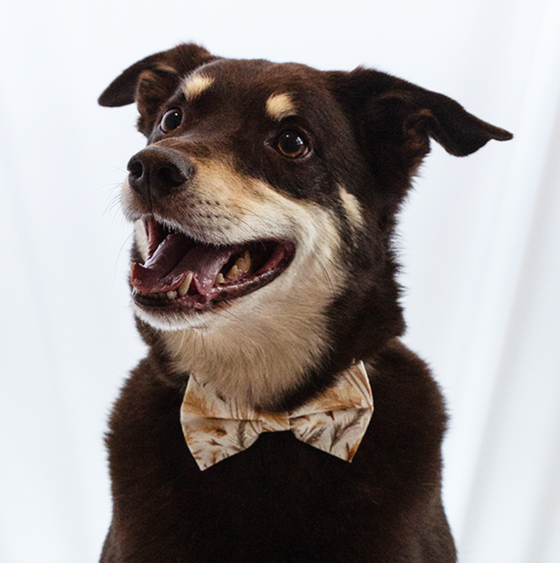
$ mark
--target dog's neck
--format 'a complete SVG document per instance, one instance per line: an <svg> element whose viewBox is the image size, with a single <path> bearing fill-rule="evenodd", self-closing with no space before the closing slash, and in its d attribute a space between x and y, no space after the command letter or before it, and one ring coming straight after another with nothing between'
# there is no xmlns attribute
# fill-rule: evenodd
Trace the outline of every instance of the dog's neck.
<svg viewBox="0 0 560 563"><path fill-rule="evenodd" d="M328 348L328 339L325 319L311 303L294 304L280 301L268 303L267 315L246 315L243 321L224 312L219 329L207 327L162 332L162 337L171 362L172 370L177 374L194 373L220 393L252 408L274 408L305 383L305 374L316 367ZM285 316L286 308L292 309L293 314Z"/></svg>

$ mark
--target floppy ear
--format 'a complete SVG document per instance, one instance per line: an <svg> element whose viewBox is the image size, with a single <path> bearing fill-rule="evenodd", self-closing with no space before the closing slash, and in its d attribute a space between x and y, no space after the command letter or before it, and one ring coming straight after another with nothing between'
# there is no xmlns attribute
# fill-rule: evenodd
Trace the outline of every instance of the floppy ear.
<svg viewBox="0 0 560 563"><path fill-rule="evenodd" d="M456 156L463 156L473 153L492 139L502 141L512 139L512 134L483 121L464 110L462 106L446 96L429 91L405 81L378 71L359 68L349 73L335 72L330 77L333 85L333 93L349 117L357 133L358 141L374 157L387 157L386 164L392 162L411 173L430 149L430 137L441 144L447 152Z"/></svg>
<svg viewBox="0 0 560 563"><path fill-rule="evenodd" d="M108 107L124 106L136 102L140 113L138 129L147 136L152 127L157 113L163 102L173 94L184 77L198 67L217 58L212 55L205 49L195 44L181 44L175 48L152 55L141 60L128 68L115 79L100 96L98 101L100 105Z"/></svg>

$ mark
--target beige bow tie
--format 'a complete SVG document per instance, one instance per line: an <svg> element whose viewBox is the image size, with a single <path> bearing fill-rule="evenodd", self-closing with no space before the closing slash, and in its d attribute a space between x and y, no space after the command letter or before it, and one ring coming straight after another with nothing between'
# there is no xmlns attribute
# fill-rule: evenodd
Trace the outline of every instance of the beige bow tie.
<svg viewBox="0 0 560 563"><path fill-rule="evenodd" d="M186 442L199 467L203 470L250 447L262 432L291 430L299 440L349 462L354 456L369 424L373 411L373 397L363 362L358 362L340 374L335 385L328 389L321 395L296 410L281 414L257 413L230 400L218 396L209 386L199 382L194 376L190 377L181 409L181 422Z"/></svg>

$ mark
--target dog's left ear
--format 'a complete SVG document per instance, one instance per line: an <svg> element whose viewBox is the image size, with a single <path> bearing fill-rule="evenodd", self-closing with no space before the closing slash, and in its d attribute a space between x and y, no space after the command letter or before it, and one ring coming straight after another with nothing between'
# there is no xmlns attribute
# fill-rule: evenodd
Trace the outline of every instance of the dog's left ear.
<svg viewBox="0 0 560 563"><path fill-rule="evenodd" d="M174 93L183 78L200 66L217 58L209 53L206 49L195 44L182 44L172 49L149 56L134 64L121 73L106 89L98 99L100 105L108 107L124 106L136 102L140 113L138 128L141 132L148 136L159 109L166 99Z"/></svg>
<svg viewBox="0 0 560 563"><path fill-rule="evenodd" d="M458 103L447 97L378 71L359 68L349 73L339 72L329 73L333 93L350 119L357 133L358 140L377 155L398 154L401 160L400 164L409 164L410 172L430 150L430 137L439 143L452 155L463 156L473 153L492 139L503 141L511 139L513 134L481 120L469 113Z"/></svg>

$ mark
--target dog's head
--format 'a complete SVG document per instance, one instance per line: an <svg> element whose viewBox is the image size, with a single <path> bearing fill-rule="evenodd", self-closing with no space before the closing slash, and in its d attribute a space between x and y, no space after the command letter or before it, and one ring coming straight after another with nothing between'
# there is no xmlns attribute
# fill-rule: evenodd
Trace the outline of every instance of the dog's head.
<svg viewBox="0 0 560 563"><path fill-rule="evenodd" d="M235 60L216 57L196 45L188 44L145 58L124 71L99 98L103 106L119 106L136 102L140 113L138 128L148 138L148 146L128 161L129 175L121 191L125 214L135 225L136 239L131 278L134 309L145 337L171 359L176 374L193 371L220 389L258 407L273 408L292 403L329 383L334 374L355 359L365 358L403 329L391 242L396 212L423 157L429 152L430 136L457 157L474 152L491 139L508 140L511 135L472 116L453 100L377 71L359 68L352 72L323 72L298 64L276 64L261 60Z"/></svg>

